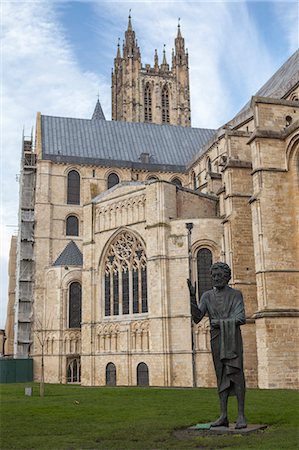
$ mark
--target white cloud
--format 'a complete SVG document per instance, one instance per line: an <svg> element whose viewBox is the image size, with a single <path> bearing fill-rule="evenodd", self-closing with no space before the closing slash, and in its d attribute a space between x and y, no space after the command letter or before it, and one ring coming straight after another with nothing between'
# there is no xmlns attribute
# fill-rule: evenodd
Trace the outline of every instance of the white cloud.
<svg viewBox="0 0 299 450"><path fill-rule="evenodd" d="M74 58L71 46L64 36L64 32L56 18L53 5L42 2L21 2L11 3L2 4L3 24L3 38L2 42L3 58L2 90L3 96L1 114L1 202L2 207L1 220L1 292L0 327L4 327L4 322L6 314L7 290L7 267L10 236L13 229L6 225L17 225L18 184L14 179L19 170L23 126L25 135L30 135L32 127L35 122L35 115L38 110L45 114L87 118L91 116L96 100L96 93L99 91L104 111L110 111L110 81L91 73L84 73L77 64Z"/></svg>

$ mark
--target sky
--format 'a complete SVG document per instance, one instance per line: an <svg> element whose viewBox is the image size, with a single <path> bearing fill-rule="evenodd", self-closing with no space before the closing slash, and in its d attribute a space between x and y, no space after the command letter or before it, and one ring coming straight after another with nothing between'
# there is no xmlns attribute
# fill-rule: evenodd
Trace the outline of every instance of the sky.
<svg viewBox="0 0 299 450"><path fill-rule="evenodd" d="M11 235L17 232L20 158L23 131L25 136L30 136L35 125L35 118L38 111L45 115L90 118L99 96L107 120L111 118L111 74L118 38L123 39L127 25L129 10L131 9L132 22L141 51L142 63L153 65L154 51L157 47L161 63L164 43L168 62L171 63L171 51L177 31L178 18L180 18L181 29L189 55L192 127L217 128L230 120L270 77L298 48L298 2L290 0L278 1L147 1L43 1L1 0L1 6L1 156L1 250L1 273L0 328L4 328L6 315L8 256Z"/></svg>

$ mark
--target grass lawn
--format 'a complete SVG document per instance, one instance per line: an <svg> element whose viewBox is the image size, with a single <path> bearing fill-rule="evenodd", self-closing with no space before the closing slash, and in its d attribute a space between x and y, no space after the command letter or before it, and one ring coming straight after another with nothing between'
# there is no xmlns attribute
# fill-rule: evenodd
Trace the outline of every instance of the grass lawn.
<svg viewBox="0 0 299 450"><path fill-rule="evenodd" d="M247 390L246 412L249 423L264 423L268 425L268 430L246 436L235 435L229 436L199 437L179 440L173 435L173 431L201 422L205 423L216 419L218 414L218 397L215 389L170 389L148 388L89 388L67 385L46 385L44 398L39 397L39 386L33 383L33 397L24 396L24 389L28 384L18 384L0 385L1 401L1 449L51 449L55 450L92 449L217 449L299 449L298 416L298 392L282 390ZM236 399L232 398L229 405L231 422L236 419Z"/></svg>

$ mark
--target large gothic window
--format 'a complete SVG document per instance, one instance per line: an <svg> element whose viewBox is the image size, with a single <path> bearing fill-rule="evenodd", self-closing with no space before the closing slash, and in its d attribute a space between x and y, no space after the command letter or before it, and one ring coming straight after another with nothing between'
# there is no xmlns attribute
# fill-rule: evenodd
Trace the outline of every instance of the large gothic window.
<svg viewBox="0 0 299 450"><path fill-rule="evenodd" d="M69 236L78 236L79 234L79 222L77 217L72 215L70 216L68 216L66 220L66 235Z"/></svg>
<svg viewBox="0 0 299 450"><path fill-rule="evenodd" d="M162 90L162 123L168 123L170 122L169 109L169 92L167 86L165 85Z"/></svg>
<svg viewBox="0 0 299 450"><path fill-rule="evenodd" d="M201 298L202 294L208 290L212 289L211 274L212 258L212 254L210 250L206 248L200 248L197 253L197 265L198 285L198 289L199 299Z"/></svg>
<svg viewBox="0 0 299 450"><path fill-rule="evenodd" d="M81 290L81 284L78 282L74 282L70 284L69 289L69 328L80 328L81 326L81 302L82 304L81 295L82 297Z"/></svg>
<svg viewBox="0 0 299 450"><path fill-rule="evenodd" d="M147 298L147 280L146 257L145 251L141 241L132 234L126 231L124 231L117 236L111 244L108 250L105 260L105 279L104 283L105 289L105 316L124 314L144 313L148 311Z"/></svg>
<svg viewBox="0 0 299 450"><path fill-rule="evenodd" d="M118 184L120 180L119 179L118 175L115 173L111 173L108 177L108 189L109 189Z"/></svg>
<svg viewBox="0 0 299 450"><path fill-rule="evenodd" d="M68 174L67 181L67 203L70 204L80 204L80 177L79 173L75 170L71 170Z"/></svg>
<svg viewBox="0 0 299 450"><path fill-rule="evenodd" d="M151 84L147 83L144 90L144 118L145 122L152 122L152 95L150 85Z"/></svg>

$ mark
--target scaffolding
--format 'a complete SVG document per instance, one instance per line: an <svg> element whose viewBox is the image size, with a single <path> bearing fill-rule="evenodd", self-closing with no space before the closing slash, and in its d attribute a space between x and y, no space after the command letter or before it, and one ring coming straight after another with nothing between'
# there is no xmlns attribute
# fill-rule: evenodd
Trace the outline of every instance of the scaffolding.
<svg viewBox="0 0 299 450"><path fill-rule="evenodd" d="M36 175L36 155L33 144L33 137L27 137L23 136L22 143L22 150L20 176L19 199L19 209L18 222L19 228L17 242L16 277L15 311L14 334L14 358L28 358L30 353L30 347L32 342L31 327L33 316L34 275L34 219L35 197Z"/></svg>

